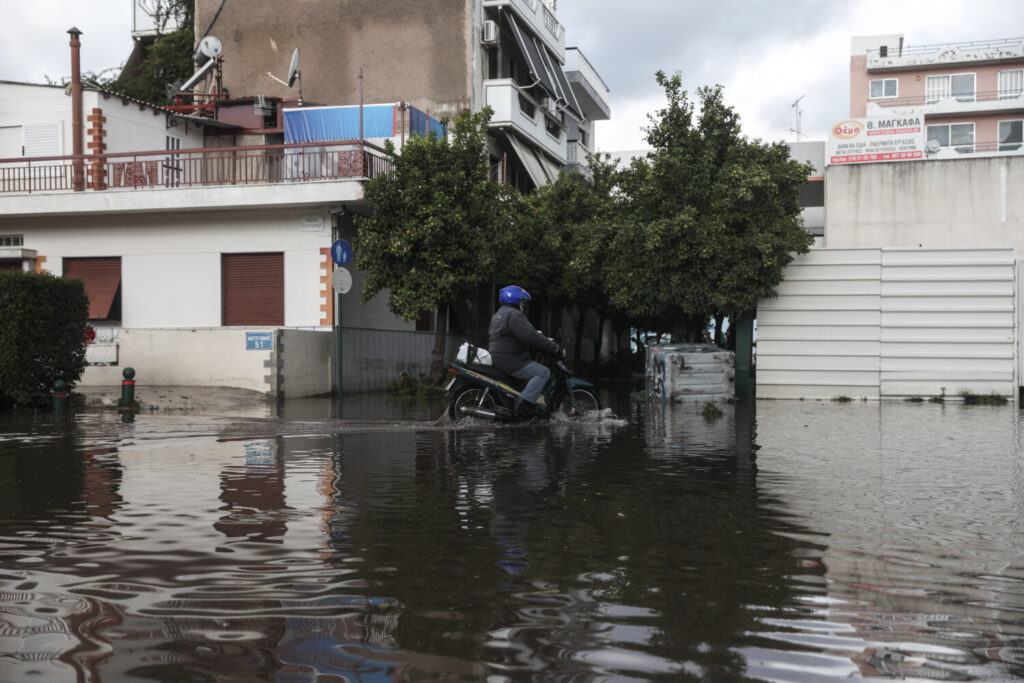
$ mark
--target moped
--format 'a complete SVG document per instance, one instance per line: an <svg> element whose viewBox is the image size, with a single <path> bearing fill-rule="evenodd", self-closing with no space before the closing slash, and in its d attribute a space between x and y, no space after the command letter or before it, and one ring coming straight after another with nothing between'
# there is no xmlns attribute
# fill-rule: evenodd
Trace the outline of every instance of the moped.
<svg viewBox="0 0 1024 683"><path fill-rule="evenodd" d="M525 382L503 372L492 366L473 362L451 362L447 371L453 377L445 389L449 397L448 414L453 421L466 417L474 417L504 422L529 421L541 416L523 415L514 409ZM600 411L600 404L594 385L573 375L562 359L542 356L538 359L551 369L551 375L537 403L546 407L548 415L577 419L591 412Z"/></svg>

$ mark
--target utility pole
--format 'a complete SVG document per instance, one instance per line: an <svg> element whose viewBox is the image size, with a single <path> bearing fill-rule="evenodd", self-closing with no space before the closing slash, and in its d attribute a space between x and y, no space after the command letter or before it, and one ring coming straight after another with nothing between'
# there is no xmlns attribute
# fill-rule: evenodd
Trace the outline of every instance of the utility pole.
<svg viewBox="0 0 1024 683"><path fill-rule="evenodd" d="M802 137L801 118L802 113L799 107L799 103L806 95L802 95L794 101L791 106L794 110L795 114L795 128L790 130L796 134L796 141L800 142Z"/></svg>

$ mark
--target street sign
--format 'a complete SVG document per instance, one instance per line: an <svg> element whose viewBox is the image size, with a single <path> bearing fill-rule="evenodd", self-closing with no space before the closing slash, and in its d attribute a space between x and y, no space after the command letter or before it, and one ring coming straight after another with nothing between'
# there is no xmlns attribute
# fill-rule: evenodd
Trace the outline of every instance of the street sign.
<svg viewBox="0 0 1024 683"><path fill-rule="evenodd" d="M339 294L344 294L351 290L352 282L352 277L349 271L346 268L340 267L334 270L332 277L332 286L335 292Z"/></svg>
<svg viewBox="0 0 1024 683"><path fill-rule="evenodd" d="M342 239L338 239L331 245L331 252L332 258L335 264L341 266L345 266L349 264L353 257L353 253L352 248L346 240Z"/></svg>
<svg viewBox="0 0 1024 683"><path fill-rule="evenodd" d="M273 350L273 333L269 331L265 332L246 332L246 350Z"/></svg>

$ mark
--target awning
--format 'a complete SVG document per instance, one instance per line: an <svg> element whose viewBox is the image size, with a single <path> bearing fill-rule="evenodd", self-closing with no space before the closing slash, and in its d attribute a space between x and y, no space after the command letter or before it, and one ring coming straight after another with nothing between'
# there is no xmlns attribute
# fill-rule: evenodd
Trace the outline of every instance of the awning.
<svg viewBox="0 0 1024 683"><path fill-rule="evenodd" d="M557 88L543 61L538 46L533 37L523 32L511 13L505 13L504 16L526 61L531 74L551 96L556 97L558 93Z"/></svg>
<svg viewBox="0 0 1024 683"><path fill-rule="evenodd" d="M549 183L545 170L532 150L522 143L513 135L508 135L507 137L515 152L536 187L540 187Z"/></svg>
<svg viewBox="0 0 1024 683"><path fill-rule="evenodd" d="M551 162L545 154L537 152L536 155L540 163L551 183L554 183L558 178L562 170L555 163Z"/></svg>
<svg viewBox="0 0 1024 683"><path fill-rule="evenodd" d="M560 64L550 51L538 39L534 39L542 60L551 77L557 89L556 97L564 106L573 110L577 117L582 118L582 113L563 71Z"/></svg>
<svg viewBox="0 0 1024 683"><path fill-rule="evenodd" d="M102 258L64 258L63 272L65 278L82 280L89 303L88 318L94 320L110 319L111 308L119 288L121 276L121 257L104 257Z"/></svg>

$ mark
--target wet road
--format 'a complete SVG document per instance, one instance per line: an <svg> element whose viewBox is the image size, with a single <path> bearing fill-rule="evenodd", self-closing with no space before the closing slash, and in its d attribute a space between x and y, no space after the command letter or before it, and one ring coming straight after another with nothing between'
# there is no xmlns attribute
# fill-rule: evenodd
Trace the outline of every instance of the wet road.
<svg viewBox="0 0 1024 683"><path fill-rule="evenodd" d="M822 680L876 676L925 680L1004 680L1024 674L1024 478L1021 413L1013 406L768 401L727 407L723 417L709 422L692 406L647 405L605 393L616 419L573 425L459 428L433 423L441 406L353 399L336 421L320 402L295 402L273 415L220 416L141 414L128 423L114 412L78 413L68 420L0 418L0 681L420 681Z"/></svg>

